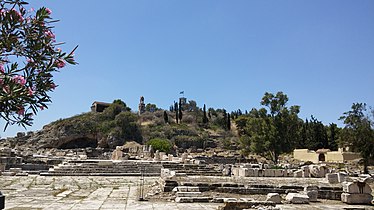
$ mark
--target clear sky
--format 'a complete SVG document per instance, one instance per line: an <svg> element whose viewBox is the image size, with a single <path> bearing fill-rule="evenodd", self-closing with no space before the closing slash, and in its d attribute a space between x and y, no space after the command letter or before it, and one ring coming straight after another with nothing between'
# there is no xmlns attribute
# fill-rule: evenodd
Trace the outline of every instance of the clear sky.
<svg viewBox="0 0 374 210"><path fill-rule="evenodd" d="M282 91L290 98L288 105L301 105L300 117L304 119L313 115L326 124L333 122L342 125L337 119L355 102L364 102L374 107L374 0L267 0L224 0L179 0L109 0L105 1L91 0L72 0L54 1L30 0L30 6L37 8L44 6L51 8L53 17L60 20L54 30L58 41L65 41L64 50L68 51L79 45L76 54L77 66L68 66L54 77L59 86L52 95L53 102L48 109L41 112L35 117L34 126L27 130L39 130L44 125L61 118L65 118L88 111L93 101L111 102L115 99L121 99L136 111L140 96L145 96L145 103L155 103L161 108L167 109L179 96L180 91L184 91L188 100L195 100L200 107L204 105L215 108L224 108L229 111L238 109L247 110L260 107L260 101L264 93ZM20 127L13 126L1 133L1 137L14 136L19 131L26 131ZM4 128L4 122L0 121L0 127Z"/></svg>

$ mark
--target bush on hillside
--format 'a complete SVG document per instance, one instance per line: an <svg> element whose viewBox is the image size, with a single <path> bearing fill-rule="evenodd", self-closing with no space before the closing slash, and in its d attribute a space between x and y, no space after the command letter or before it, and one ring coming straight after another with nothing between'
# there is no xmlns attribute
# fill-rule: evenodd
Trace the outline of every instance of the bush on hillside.
<svg viewBox="0 0 374 210"><path fill-rule="evenodd" d="M169 152L171 150L172 146L169 140L165 139L158 138L154 138L147 142L147 145L152 145L152 147L155 151L158 150L161 152Z"/></svg>

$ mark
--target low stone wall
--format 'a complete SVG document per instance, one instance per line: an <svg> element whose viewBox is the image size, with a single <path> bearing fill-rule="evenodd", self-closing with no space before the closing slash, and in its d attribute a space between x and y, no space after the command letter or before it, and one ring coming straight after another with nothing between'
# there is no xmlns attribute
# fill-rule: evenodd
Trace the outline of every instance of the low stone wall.
<svg viewBox="0 0 374 210"><path fill-rule="evenodd" d="M217 182L213 183L201 182L185 182L179 181L172 179L164 179L160 178L160 187L164 192L168 192L172 191L175 187L179 186L187 186L198 187L200 192L210 191L224 193L240 194L245 195L258 194L265 195L269 193L277 193L282 194L302 192L305 188L305 186L297 185L283 185L279 186L262 184L257 184L247 185L230 182ZM323 187L313 186L318 192L318 198L322 199L335 200L340 200L343 192L343 187Z"/></svg>
<svg viewBox="0 0 374 210"><path fill-rule="evenodd" d="M205 157L201 156L199 157L194 157L194 159L198 160L203 161L207 164L230 164L232 165L238 163L256 163L258 162L254 159L250 159L235 157L214 156L210 157Z"/></svg>

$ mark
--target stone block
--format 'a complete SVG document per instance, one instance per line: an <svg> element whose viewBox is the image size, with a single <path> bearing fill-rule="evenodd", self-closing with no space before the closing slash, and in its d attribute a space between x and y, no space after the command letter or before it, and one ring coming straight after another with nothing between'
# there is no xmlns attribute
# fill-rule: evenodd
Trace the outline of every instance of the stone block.
<svg viewBox="0 0 374 210"><path fill-rule="evenodd" d="M343 191L344 193L357 194L371 194L372 190L370 186L367 183L363 182L345 182L341 185L343 185Z"/></svg>
<svg viewBox="0 0 374 210"><path fill-rule="evenodd" d="M186 203L203 202L210 202L211 199L212 201L212 198L210 197L176 197L175 202L180 203Z"/></svg>
<svg viewBox="0 0 374 210"><path fill-rule="evenodd" d="M303 173L303 171L302 170L298 170L294 172L293 171L293 176L296 177L302 177Z"/></svg>
<svg viewBox="0 0 374 210"><path fill-rule="evenodd" d="M305 166L303 166L301 167L302 173L302 177L306 177L304 178L309 177L310 177L309 165Z"/></svg>
<svg viewBox="0 0 374 210"><path fill-rule="evenodd" d="M176 195L178 197L199 197L201 194L201 192L177 192Z"/></svg>
<svg viewBox="0 0 374 210"><path fill-rule="evenodd" d="M235 176L239 176L239 170L240 168L235 167L233 168L232 169L232 175Z"/></svg>
<svg viewBox="0 0 374 210"><path fill-rule="evenodd" d="M17 174L14 172L2 172L2 176L14 176Z"/></svg>
<svg viewBox="0 0 374 210"><path fill-rule="evenodd" d="M248 169L246 168L238 168L239 171L238 172L239 177L247 177L248 175Z"/></svg>
<svg viewBox="0 0 374 210"><path fill-rule="evenodd" d="M254 177L254 169L250 168L247 168L247 173L248 177Z"/></svg>
<svg viewBox="0 0 374 210"><path fill-rule="evenodd" d="M367 183L369 184L374 183L374 177L370 176L372 175L366 174L360 174L359 177L361 181L362 179L362 181Z"/></svg>
<svg viewBox="0 0 374 210"><path fill-rule="evenodd" d="M266 169L262 170L264 171L264 176L267 177L274 177L275 175L275 170L273 169Z"/></svg>
<svg viewBox="0 0 374 210"><path fill-rule="evenodd" d="M1 164L0 162L0 172L4 172L6 167L6 164Z"/></svg>
<svg viewBox="0 0 374 210"><path fill-rule="evenodd" d="M327 181L331 184L334 184L339 183L338 180L339 182L338 178L338 174L336 173L329 173L325 175L327 176L326 177Z"/></svg>
<svg viewBox="0 0 374 210"><path fill-rule="evenodd" d="M259 169L258 172L258 177L263 177L265 174L263 169Z"/></svg>
<svg viewBox="0 0 374 210"><path fill-rule="evenodd" d="M258 177L259 175L259 170L261 169L255 168L251 170L253 170L253 177Z"/></svg>
<svg viewBox="0 0 374 210"><path fill-rule="evenodd" d="M168 161L173 161L173 155L169 154L168 157Z"/></svg>
<svg viewBox="0 0 374 210"><path fill-rule="evenodd" d="M174 162L180 162L182 160L178 157L173 157L172 160Z"/></svg>
<svg viewBox="0 0 374 210"><path fill-rule="evenodd" d="M271 201L275 203L276 204L280 204L282 200L282 199L279 194L280 193L268 193L267 196L266 201Z"/></svg>
<svg viewBox="0 0 374 210"><path fill-rule="evenodd" d="M288 177L294 177L294 171L291 169L287 169L285 172L285 176Z"/></svg>
<svg viewBox="0 0 374 210"><path fill-rule="evenodd" d="M298 193L288 193L285 199L289 202L293 204L308 204L309 202L309 197L307 195Z"/></svg>
<svg viewBox="0 0 374 210"><path fill-rule="evenodd" d="M283 177L284 175L285 170L281 169L274 170L275 173L274 174L275 177Z"/></svg>
<svg viewBox="0 0 374 210"><path fill-rule="evenodd" d="M304 188L304 193L309 197L309 201L312 202L317 202L318 194L318 190L319 190L318 186L308 186Z"/></svg>
<svg viewBox="0 0 374 210"><path fill-rule="evenodd" d="M238 200L235 198L213 198L212 203L224 203L231 202L235 202Z"/></svg>
<svg viewBox="0 0 374 210"><path fill-rule="evenodd" d="M348 204L371 204L373 199L373 196L370 194L356 194L342 193L341 196L341 201Z"/></svg>
<svg viewBox="0 0 374 210"><path fill-rule="evenodd" d="M180 187L176 187L176 191L181 192L199 192L199 187L193 186L178 186Z"/></svg>
<svg viewBox="0 0 374 210"><path fill-rule="evenodd" d="M339 172L338 175L338 182L341 183L347 181L348 176L349 177L347 173L343 172Z"/></svg>
<svg viewBox="0 0 374 210"><path fill-rule="evenodd" d="M98 162L97 165L100 166L113 166L113 163L110 159L109 161L105 160L102 160Z"/></svg>
<svg viewBox="0 0 374 210"><path fill-rule="evenodd" d="M10 168L9 171L12 172L17 173L21 173L22 172L22 168Z"/></svg>

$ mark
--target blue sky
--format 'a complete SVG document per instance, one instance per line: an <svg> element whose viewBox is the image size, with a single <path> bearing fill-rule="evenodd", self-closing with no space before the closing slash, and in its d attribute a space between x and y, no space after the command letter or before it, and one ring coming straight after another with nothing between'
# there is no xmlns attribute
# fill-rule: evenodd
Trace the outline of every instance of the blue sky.
<svg viewBox="0 0 374 210"><path fill-rule="evenodd" d="M136 111L140 96L145 96L145 103L154 103L166 110L179 96L179 92L183 90L188 100L195 100L200 107L225 108L230 111L238 109L249 110L254 107L259 108L261 99L264 93L282 91L290 98L288 105L301 105L300 117L304 119L313 115L326 124L333 122L342 125L337 119L355 102L364 102L374 107L374 1L370 0L291 0L276 1L250 0L223 1L219 0L192 0L186 1L164 0L113 0L107 1L89 0L75 0L53 1L30 0L30 6L37 8L44 6L51 8L53 17L60 20L54 30L57 40L66 42L62 49L68 51L79 45L76 54L77 66L68 66L54 77L59 86L52 95L53 102L48 110L41 111L35 118L34 126L27 130L39 130L44 125L61 118L65 118L88 111L93 101L111 102L115 99L121 99ZM13 126L1 133L1 137L14 136L19 131L25 131L20 127ZM0 126L4 128L2 120Z"/></svg>

